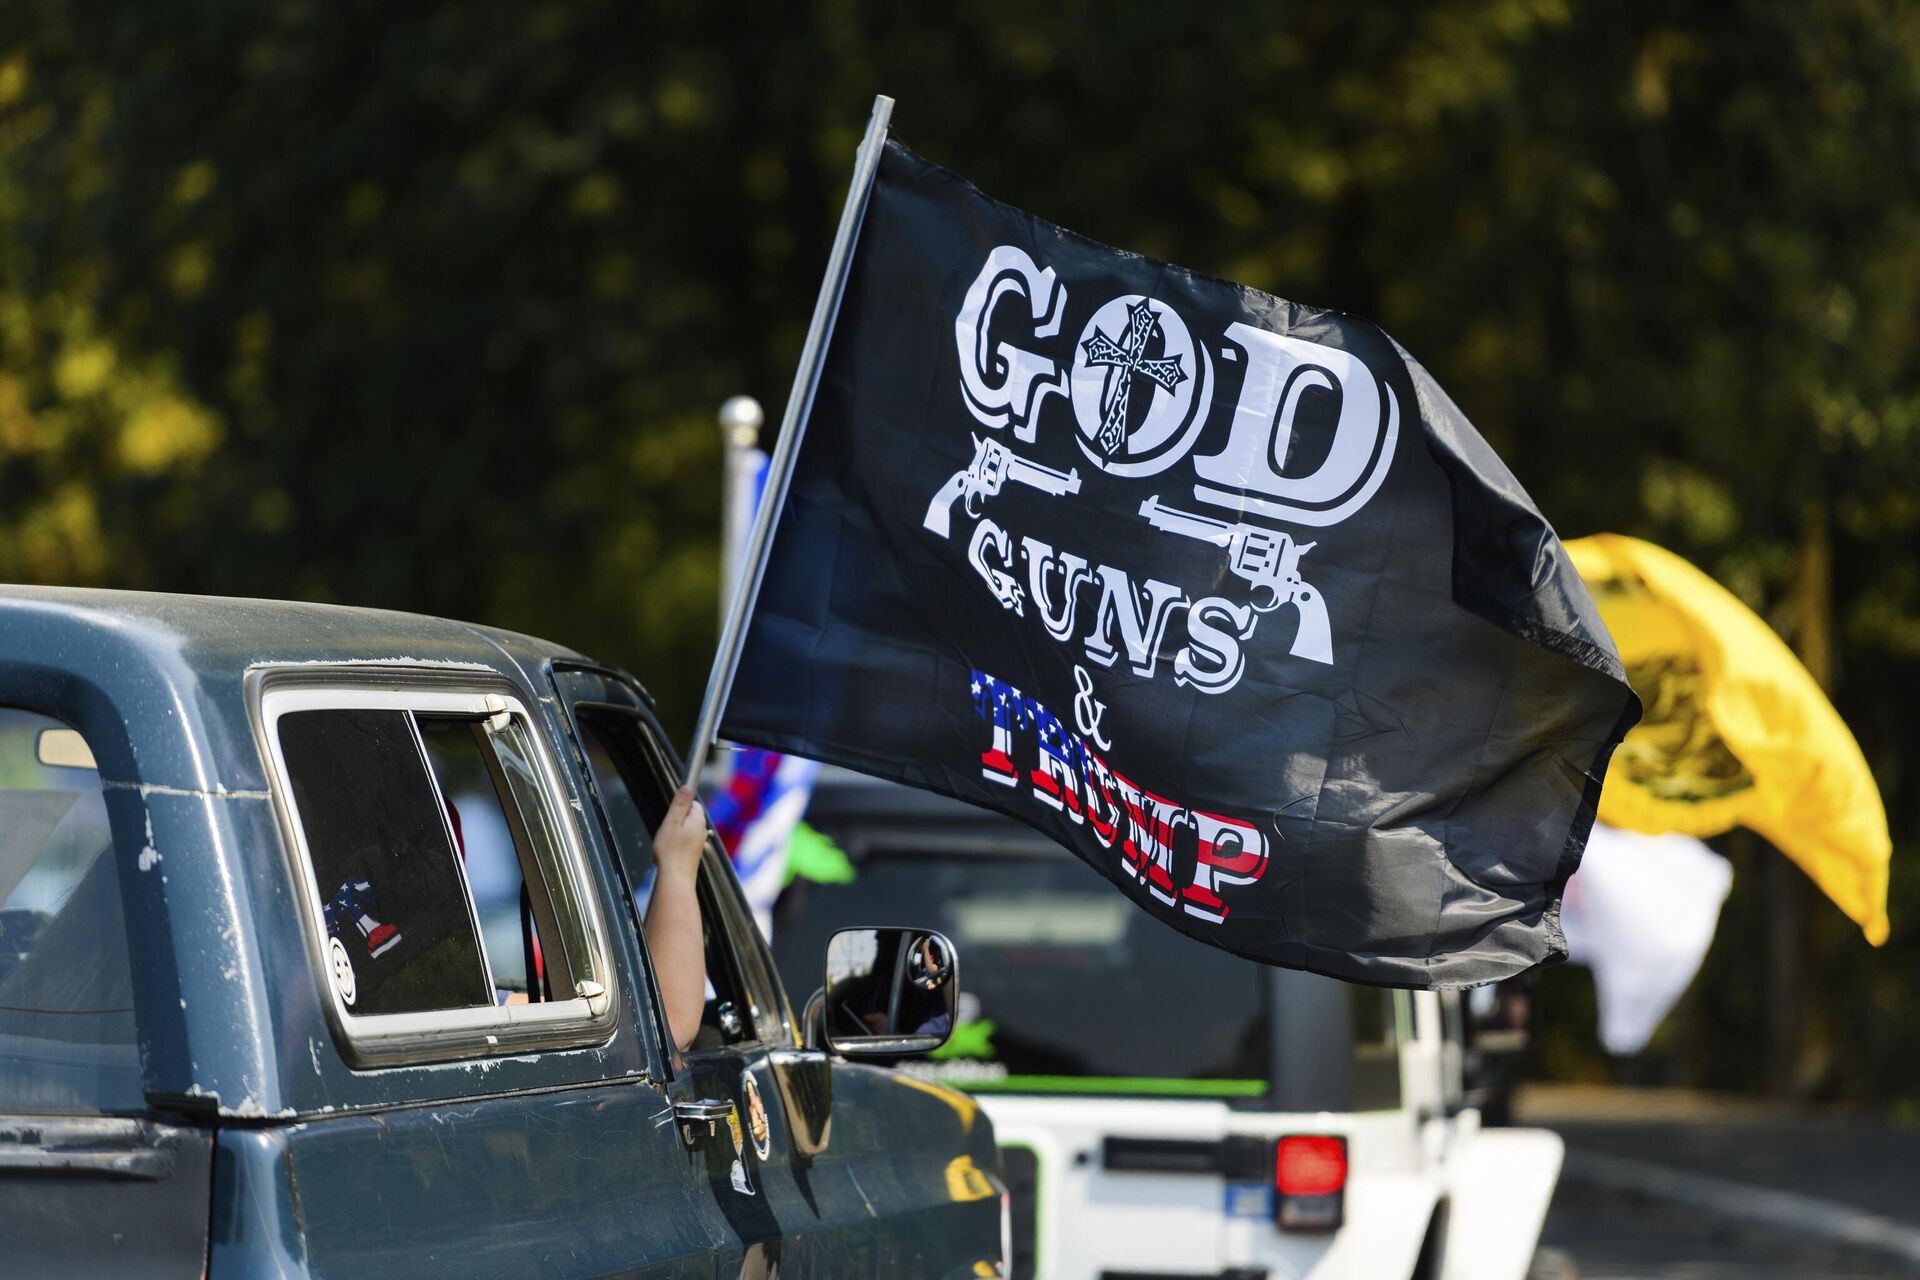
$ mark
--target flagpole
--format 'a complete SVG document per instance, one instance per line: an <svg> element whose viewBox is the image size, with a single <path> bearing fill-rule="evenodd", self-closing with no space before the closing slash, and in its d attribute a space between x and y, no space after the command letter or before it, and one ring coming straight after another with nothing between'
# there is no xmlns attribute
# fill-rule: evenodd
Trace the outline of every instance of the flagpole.
<svg viewBox="0 0 1920 1280"><path fill-rule="evenodd" d="M686 782L697 788L736 672L746 622L757 599L774 526L784 502L800 440L816 393L824 357L837 317L853 248L885 143L894 99L880 94L875 99L833 245L778 436L769 461L765 487L743 560L744 570L723 623L696 730L688 752Z"/></svg>
<svg viewBox="0 0 1920 1280"><path fill-rule="evenodd" d="M724 627L739 576L749 525L757 505L752 494L745 492L764 416L759 401L748 395L737 395L724 402L717 415L724 449L724 488L722 497L721 546L721 585L718 608L718 623Z"/></svg>

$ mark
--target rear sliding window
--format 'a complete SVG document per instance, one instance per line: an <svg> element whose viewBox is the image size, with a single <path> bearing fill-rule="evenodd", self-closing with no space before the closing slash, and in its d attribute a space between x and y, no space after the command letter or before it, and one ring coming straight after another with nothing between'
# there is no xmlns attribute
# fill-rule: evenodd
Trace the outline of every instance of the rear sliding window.
<svg viewBox="0 0 1920 1280"><path fill-rule="evenodd" d="M275 762L309 890L314 950L341 1025L356 1044L404 1034L412 1057L435 1047L420 1035L440 1031L442 1048L491 1048L539 1037L574 1040L604 1036L608 964L602 928L585 888L587 881L535 734L518 701L496 694L320 688L269 689L263 699Z"/></svg>
<svg viewBox="0 0 1920 1280"><path fill-rule="evenodd" d="M344 1003L358 1014L396 1013L491 1005L495 1000L472 900L449 828L450 807L445 813L419 746L412 715L399 711L329 709L298 712L281 718L280 740L321 898L335 985Z"/></svg>
<svg viewBox="0 0 1920 1280"><path fill-rule="evenodd" d="M1176 933L1134 906L1088 868L1067 856L942 856L881 850L861 862L851 883L793 883L776 913L775 950L783 973L818 975L827 937L837 927L909 921L938 928L955 942L962 960L959 1017L950 1043L932 1056L932 1072L971 1089L1145 1094L1172 1096L1259 1096L1268 1093L1268 1000L1263 969Z"/></svg>

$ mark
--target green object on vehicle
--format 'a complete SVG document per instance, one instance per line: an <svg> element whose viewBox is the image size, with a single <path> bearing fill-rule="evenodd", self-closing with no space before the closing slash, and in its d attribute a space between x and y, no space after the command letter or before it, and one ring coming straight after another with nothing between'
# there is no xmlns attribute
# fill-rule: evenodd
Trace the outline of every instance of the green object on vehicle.
<svg viewBox="0 0 1920 1280"><path fill-rule="evenodd" d="M796 825L787 843L787 870L784 884L789 885L798 877L818 883L840 884L854 882L856 871L851 861L833 840L803 822Z"/></svg>
<svg viewBox="0 0 1920 1280"><path fill-rule="evenodd" d="M1009 1075L994 1079L957 1079L947 1082L967 1092L1175 1096L1198 1097L1250 1097L1264 1095L1269 1089L1268 1081L1256 1079L1191 1079L1156 1077L1125 1077L1038 1075Z"/></svg>
<svg viewBox="0 0 1920 1280"><path fill-rule="evenodd" d="M963 1059L992 1061L997 1059L997 1051L990 1040L997 1026L991 1018L957 1023L948 1042L928 1055L934 1061Z"/></svg>

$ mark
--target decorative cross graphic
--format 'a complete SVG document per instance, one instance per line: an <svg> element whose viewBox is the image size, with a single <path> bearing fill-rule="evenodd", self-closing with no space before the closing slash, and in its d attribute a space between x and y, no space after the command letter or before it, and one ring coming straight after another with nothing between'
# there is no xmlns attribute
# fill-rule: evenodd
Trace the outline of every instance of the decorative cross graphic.
<svg viewBox="0 0 1920 1280"><path fill-rule="evenodd" d="M1178 356L1149 359L1143 358L1148 342L1161 325L1150 300L1144 299L1128 307L1128 324L1119 342L1098 331L1082 344L1089 366L1107 366L1115 371L1107 374L1102 396L1102 424L1096 439L1108 457L1113 457L1126 442L1132 380L1141 376L1170 392L1189 376L1182 366Z"/></svg>

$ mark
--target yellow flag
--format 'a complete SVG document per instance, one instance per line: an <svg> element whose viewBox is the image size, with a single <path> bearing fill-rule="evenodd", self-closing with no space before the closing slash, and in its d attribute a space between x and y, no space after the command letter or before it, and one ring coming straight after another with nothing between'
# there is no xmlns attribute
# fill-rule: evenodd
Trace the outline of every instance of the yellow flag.
<svg viewBox="0 0 1920 1280"><path fill-rule="evenodd" d="M1877 946L1888 938L1886 899L1891 845L1882 798L1856 741L1811 675L1768 625L1714 580L1680 557L1650 543L1618 535L1598 535L1565 543L1612 633L1630 682L1644 704L1644 715L1613 757L1597 812L1600 822L1646 833L1718 834L1740 824L1755 830L1794 860Z"/></svg>

